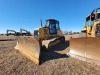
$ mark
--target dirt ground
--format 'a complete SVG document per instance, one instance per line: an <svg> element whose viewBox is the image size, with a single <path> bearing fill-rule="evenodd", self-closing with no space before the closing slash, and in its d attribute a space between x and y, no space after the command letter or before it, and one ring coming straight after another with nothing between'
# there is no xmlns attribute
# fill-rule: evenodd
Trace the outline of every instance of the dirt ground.
<svg viewBox="0 0 100 75"><path fill-rule="evenodd" d="M52 50L54 51L47 51L43 50L41 57L41 65L36 65L31 61L24 56L16 50L14 48L16 44L16 40L14 39L17 37L10 37L9 38L13 38L13 40L1 41L0 42L0 75L100 75L100 67L96 65L93 65L89 63L84 62L80 60L70 57L69 58L66 54L69 50L69 44L68 39L70 38L69 34L67 37L66 35L66 39L67 41L63 44L58 44L60 45L56 47ZM7 37L5 35L5 37L0 36L0 39L5 39L9 37Z"/></svg>

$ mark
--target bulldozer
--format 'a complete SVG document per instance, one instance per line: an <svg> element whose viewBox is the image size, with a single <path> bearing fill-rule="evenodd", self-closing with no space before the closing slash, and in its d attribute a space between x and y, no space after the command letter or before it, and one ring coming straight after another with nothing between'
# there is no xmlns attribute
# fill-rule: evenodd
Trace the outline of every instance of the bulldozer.
<svg viewBox="0 0 100 75"><path fill-rule="evenodd" d="M80 31L84 33L84 32L88 34L86 35L89 37L100 37L100 31L99 33L100 28L99 30L100 27L98 27L100 22L99 20L100 18L100 12L96 12L100 10L100 8L98 8L94 10L93 11L90 15L89 14L86 18L86 20L85 25L83 29Z"/></svg>
<svg viewBox="0 0 100 75"><path fill-rule="evenodd" d="M100 65L100 14L99 10L100 12L100 8L97 8L93 10L91 14L86 17L86 20L84 28L81 30L81 32L86 34L86 37L71 38L70 41L70 52L69 52L72 56L76 57L77 55L77 59L79 55L81 57L83 58L79 58L80 59L84 60L88 62L88 61L92 63L96 63L96 64ZM95 62L99 62L99 63L97 63Z"/></svg>
<svg viewBox="0 0 100 75"><path fill-rule="evenodd" d="M40 24L41 24L39 28L34 29L34 36L18 36L17 46L16 44L15 49L16 49L22 53L24 55L31 60L36 64L38 65L40 61L41 51L41 50L45 49L46 50L52 50L52 48L56 45L60 43L63 43L65 41L65 37L63 36L63 32L61 30L59 25L59 21L54 19L48 19L47 18L46 23L43 27L42 25L42 21L40 18Z"/></svg>

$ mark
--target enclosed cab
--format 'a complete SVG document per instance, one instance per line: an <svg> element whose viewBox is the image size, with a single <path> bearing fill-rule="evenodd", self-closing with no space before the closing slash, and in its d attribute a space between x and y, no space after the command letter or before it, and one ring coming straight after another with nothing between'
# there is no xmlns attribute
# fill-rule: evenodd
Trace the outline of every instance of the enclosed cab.
<svg viewBox="0 0 100 75"><path fill-rule="evenodd" d="M40 25L42 26L41 27L34 30L34 36L35 38L48 39L48 37L59 36L61 36L63 34L61 30L60 31L59 21L58 21L54 19L49 19L45 21L47 22L46 23L45 26Z"/></svg>
<svg viewBox="0 0 100 75"><path fill-rule="evenodd" d="M90 15L89 14L86 18L86 20L84 28L80 31L83 32L85 32L86 33L88 37L100 37L100 8L98 8L94 10L93 11Z"/></svg>

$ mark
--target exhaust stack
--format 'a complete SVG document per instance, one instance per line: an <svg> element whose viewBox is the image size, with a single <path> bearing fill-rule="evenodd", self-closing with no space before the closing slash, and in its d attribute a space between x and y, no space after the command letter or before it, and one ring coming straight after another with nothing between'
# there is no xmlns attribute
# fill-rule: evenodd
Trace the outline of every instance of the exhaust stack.
<svg viewBox="0 0 100 75"><path fill-rule="evenodd" d="M42 28L42 19L40 19L40 24Z"/></svg>

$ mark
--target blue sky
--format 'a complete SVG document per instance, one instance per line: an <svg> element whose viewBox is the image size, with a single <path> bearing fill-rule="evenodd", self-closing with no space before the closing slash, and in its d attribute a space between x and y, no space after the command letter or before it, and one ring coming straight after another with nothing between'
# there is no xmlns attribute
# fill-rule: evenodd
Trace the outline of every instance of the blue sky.
<svg viewBox="0 0 100 75"><path fill-rule="evenodd" d="M46 19L50 19L51 18L56 19L60 21L60 26L62 30L66 30L79 31L83 28L85 20L85 17L94 9L100 7L100 0L0 0L0 33L5 33L7 29L12 29L18 31L19 31L20 27L21 28L31 31L32 33L34 29L40 27L40 18L42 19L43 23L43 25L45 25L45 21Z"/></svg>

